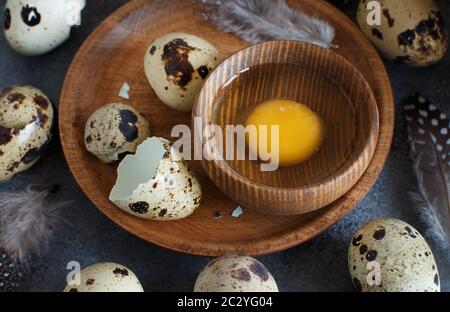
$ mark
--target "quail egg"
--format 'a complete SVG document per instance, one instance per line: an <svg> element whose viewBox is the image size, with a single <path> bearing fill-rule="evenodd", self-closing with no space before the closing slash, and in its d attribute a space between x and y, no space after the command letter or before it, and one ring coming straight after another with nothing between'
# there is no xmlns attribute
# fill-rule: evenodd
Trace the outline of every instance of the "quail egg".
<svg viewBox="0 0 450 312"><path fill-rule="evenodd" d="M370 25L367 19L370 12L367 8L368 0L361 0L357 12L357 20L360 27L385 58L405 63L414 66L427 66L436 63L445 55L448 45L448 36L446 26L440 11L434 0L380 0L381 10L380 14L381 20L381 25Z"/></svg>
<svg viewBox="0 0 450 312"><path fill-rule="evenodd" d="M84 268L80 273L80 285L67 285L64 290L64 292L143 292L143 288L135 274L130 270L124 266L114 263L98 263Z"/></svg>
<svg viewBox="0 0 450 312"><path fill-rule="evenodd" d="M91 115L86 124L85 129L85 145L88 151L95 155L103 162L110 163L118 160L121 155L128 153L134 153L138 145L150 136L149 124L142 114L132 107L127 105L117 103L113 103L102 107L98 109Z"/></svg>
<svg viewBox="0 0 450 312"><path fill-rule="evenodd" d="M278 292L278 287L273 277L264 265L257 260L247 256L230 255L212 260L200 274L197 279L194 288L194 292Z"/></svg>
<svg viewBox="0 0 450 312"><path fill-rule="evenodd" d="M7 181L15 175L28 169L36 163L51 139L51 130L53 122L54 111L50 101L46 95L39 89L29 86L12 86L6 88L0 92L0 182Z"/></svg>
<svg viewBox="0 0 450 312"><path fill-rule="evenodd" d="M57 47L69 38L72 26L79 24L81 12L85 5L85 0L24 0L20 1L14 0L6 0L5 11L4 30L6 39L11 47L18 52L25 55L39 55L49 52Z"/></svg>
<svg viewBox="0 0 450 312"><path fill-rule="evenodd" d="M221 58L216 48L211 44L205 40L194 35L183 33L170 33L157 38L149 47L145 56L145 72L149 82L155 92L162 102L174 109L182 111L191 111L196 97L209 73L219 64Z"/></svg>
<svg viewBox="0 0 450 312"><path fill-rule="evenodd" d="M199 207L202 196L200 184L194 174L183 159L181 154L165 139L153 137L146 140L137 148L136 154L126 156L118 167L118 176L117 181L110 194L109 199L122 210L141 218L165 221L181 219L190 215Z"/></svg>
<svg viewBox="0 0 450 312"><path fill-rule="evenodd" d="M420 233L410 225L398 219L377 219L371 221L357 231L350 244L348 258L349 271L355 287L358 291L371 292L440 292L440 285L438 269L430 247Z"/></svg>

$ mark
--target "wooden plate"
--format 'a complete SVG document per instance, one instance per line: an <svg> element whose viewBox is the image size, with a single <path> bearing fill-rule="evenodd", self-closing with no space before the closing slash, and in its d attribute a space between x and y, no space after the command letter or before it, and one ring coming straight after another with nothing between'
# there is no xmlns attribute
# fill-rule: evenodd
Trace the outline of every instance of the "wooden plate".
<svg viewBox="0 0 450 312"><path fill-rule="evenodd" d="M144 74L143 61L146 48L155 38L165 33L176 31L191 33L204 38L212 43L226 56L246 46L244 42L232 35L219 32L200 17L201 6L194 0L134 0L122 7L102 23L87 40L79 51L72 64L65 80L60 105L59 125L62 144L65 156L72 172L83 191L100 210L121 227L150 242L178 251L198 255L217 256L229 253L242 253L254 255L279 251L301 243L317 235L336 222L352 209L368 192L381 171L389 151L393 133L394 117L393 99L388 76L378 54L365 37L349 19L328 3L319 0L287 1L292 6L327 20L335 26L337 33L336 43L340 46L336 51L348 59L363 73L370 84L378 102L380 118L380 133L376 152L369 167L361 179L348 193L332 204L316 212L304 215L284 217L269 216L247 211L239 218L230 218L230 213L236 206L208 180L199 162L192 162L191 166L200 178L204 195L203 205L189 218L168 223L142 220L123 212L107 200L116 177L116 166L103 164L85 150L83 140L84 125L89 116L96 108L111 102L122 102L133 106L148 116L153 135L169 138L172 126L179 124L190 124L190 114L175 112L162 104L148 84ZM130 101L118 97L119 90L126 81L132 86ZM213 216L214 211L219 211L223 218L215 220Z"/></svg>

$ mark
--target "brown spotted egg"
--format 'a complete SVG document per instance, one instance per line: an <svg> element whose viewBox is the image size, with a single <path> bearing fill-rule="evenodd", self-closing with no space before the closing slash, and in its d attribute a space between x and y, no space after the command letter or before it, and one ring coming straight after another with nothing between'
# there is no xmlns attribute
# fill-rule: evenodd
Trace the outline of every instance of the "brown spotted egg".
<svg viewBox="0 0 450 312"><path fill-rule="evenodd" d="M230 255L212 260L204 269L197 278L194 288L194 292L278 292L278 287L273 277L264 265L257 260L247 256Z"/></svg>
<svg viewBox="0 0 450 312"><path fill-rule="evenodd" d="M181 154L165 139L153 137L148 139L138 146L136 154L126 156L118 167L118 177L116 183L111 192L109 198L113 203L126 212L141 218L165 221L182 219L192 214L200 205L202 197L201 187L195 175L183 159Z"/></svg>
<svg viewBox="0 0 450 312"><path fill-rule="evenodd" d="M110 163L118 160L123 154L132 153L136 151L137 146L150 136L149 124L145 117L132 107L127 105L114 103L100 108L93 113L87 121L85 128L85 145L88 151L95 155L102 161L106 163Z"/></svg>
<svg viewBox="0 0 450 312"><path fill-rule="evenodd" d="M54 111L50 101L46 95L40 90L30 86L12 86L4 89L0 94L0 182L7 181L15 175L28 169L35 164L40 157L44 149L51 139L51 130L53 122Z"/></svg>
<svg viewBox="0 0 450 312"><path fill-rule="evenodd" d="M64 292L143 292L142 286L135 274L129 269L122 265L114 263L98 263L87 267L80 271L79 280L75 279L65 287Z"/></svg>
<svg viewBox="0 0 450 312"><path fill-rule="evenodd" d="M369 292L440 292L440 283L438 269L430 247L418 231L409 224L397 219L382 219L374 219L360 228L351 241L348 256L348 265L353 284L358 291Z"/></svg>
<svg viewBox="0 0 450 312"><path fill-rule="evenodd" d="M219 64L221 57L216 48L211 44L205 40L194 35L183 33L169 33L158 38L150 45L146 53L144 63L146 76L153 89L162 102L174 109L182 111L191 111L196 97L209 73Z"/></svg>
<svg viewBox="0 0 450 312"><path fill-rule="evenodd" d="M378 49L385 58L408 64L414 66L427 66L436 63L445 55L448 45L448 38L446 26L440 11L434 0L379 0L380 6L380 12L367 7L369 0L361 0L357 12L357 20L361 29ZM378 25L370 25L377 20L370 19L375 14L379 14L382 22ZM370 24L368 20L369 15Z"/></svg>

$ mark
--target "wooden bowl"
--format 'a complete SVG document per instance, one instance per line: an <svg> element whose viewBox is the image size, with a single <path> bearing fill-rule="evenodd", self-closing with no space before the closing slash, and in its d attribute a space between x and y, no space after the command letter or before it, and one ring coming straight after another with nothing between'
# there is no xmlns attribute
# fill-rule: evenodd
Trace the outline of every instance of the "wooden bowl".
<svg viewBox="0 0 450 312"><path fill-rule="evenodd" d="M204 84L193 111L193 122L201 120L203 131L196 131L203 145L195 147L204 150L203 167L217 187L242 206L264 213L276 215L291 215L307 213L326 206L340 197L356 184L368 166L374 153L378 138L378 116L377 103L368 83L361 73L345 59L332 51L315 45L296 41L272 41L252 46L235 53L218 66ZM243 160L236 160L235 153L231 153L233 160L226 159L225 150L231 148L221 136L212 134L212 125L219 125L223 134L227 133L227 126L243 126L252 110L260 103L277 98L292 100L306 104L322 118L326 131L324 142L319 150L312 158L301 164L289 167L281 167L274 171L262 171L260 160L250 160L248 156ZM232 151L243 149L235 135ZM219 151L220 157L214 157L213 151ZM208 144L209 148L202 148Z"/></svg>
<svg viewBox="0 0 450 312"><path fill-rule="evenodd" d="M97 208L121 227L147 241L174 250L195 255L216 256L231 253L242 253L252 255L269 253L285 249L306 241L319 234L347 214L367 193L380 173L389 151L393 132L394 108L392 94L387 74L382 62L376 51L367 39L347 17L325 1L317 0L287 0L290 6L329 21L336 29L337 36L334 43L341 47L335 51L344 56L361 71L369 82L376 97L380 116L380 134L375 154L365 174L352 189L336 201L324 208L308 214L293 216L271 216L248 210L238 218L231 217L230 212L238 205L216 188L204 172L200 160L189 163L198 176L205 196L201 206L191 217L179 221L166 223L139 219L124 212L109 202L108 196L116 178L116 166L103 164L84 148L84 125L90 114L97 108L110 102L123 102L136 108L146 114L151 125L152 134L169 138L172 126L178 124L191 124L191 115L171 110L160 102L146 80L143 65L143 57L148 46L155 38L168 32L181 31L200 36L215 45L224 56L228 56L248 45L235 36L221 32L203 20L200 14L202 7L198 0L135 0L129 2L101 23L80 48L66 76L59 106L59 128L64 154L71 171L80 187ZM117 96L124 82L129 82L131 89L129 102ZM212 215L217 211L221 213L221 219L214 219Z"/></svg>

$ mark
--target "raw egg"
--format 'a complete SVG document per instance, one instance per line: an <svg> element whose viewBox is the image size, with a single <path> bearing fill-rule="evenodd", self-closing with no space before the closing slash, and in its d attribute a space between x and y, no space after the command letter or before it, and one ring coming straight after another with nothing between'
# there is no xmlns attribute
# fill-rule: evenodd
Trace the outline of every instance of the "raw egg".
<svg viewBox="0 0 450 312"><path fill-rule="evenodd" d="M320 117L305 104L301 104L291 100L271 100L256 106L247 119L246 126L256 126L257 140L248 140L249 149L253 153L257 155L263 160L268 160L261 154L266 152L274 157L278 157L278 164L283 167L296 165L308 160L311 156L317 152L323 140L323 124ZM277 128L272 126L278 126L278 135L273 135L272 131Z"/></svg>

